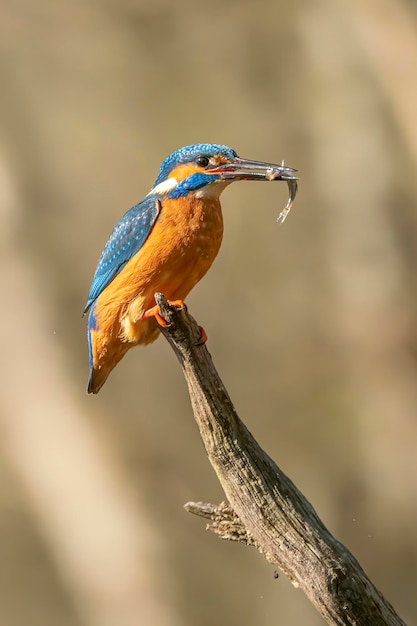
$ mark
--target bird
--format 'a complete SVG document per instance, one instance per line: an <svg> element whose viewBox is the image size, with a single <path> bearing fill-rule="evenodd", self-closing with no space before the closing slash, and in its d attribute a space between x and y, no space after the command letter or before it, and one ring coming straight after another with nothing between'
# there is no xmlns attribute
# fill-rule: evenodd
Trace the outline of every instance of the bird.
<svg viewBox="0 0 417 626"><path fill-rule="evenodd" d="M235 150L224 145L204 143L185 146L169 155L161 164L158 175L149 193L117 222L102 252L93 278L84 313L88 315L87 329L90 373L87 392L97 394L114 368L130 348L151 343L157 339L164 322L158 312L154 298L156 292L162 292L169 302L180 307L190 291L208 271L218 253L223 238L223 222L220 198L222 192L230 183L240 180L284 180L288 182L296 180L294 169L281 165L239 158Z"/></svg>

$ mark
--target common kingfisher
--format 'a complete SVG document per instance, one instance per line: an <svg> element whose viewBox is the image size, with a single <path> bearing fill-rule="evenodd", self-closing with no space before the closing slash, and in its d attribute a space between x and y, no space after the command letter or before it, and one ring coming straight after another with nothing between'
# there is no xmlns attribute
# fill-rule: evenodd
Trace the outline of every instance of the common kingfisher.
<svg viewBox="0 0 417 626"><path fill-rule="evenodd" d="M100 257L93 279L84 313L88 312L88 338L90 373L87 393L97 393L113 369L129 349L139 344L149 344L159 336L159 325L165 321L159 316L154 298L155 292L162 292L168 300L180 306L190 291L208 271L220 248L223 232L223 221L219 198L221 193L231 182L239 180L286 180L290 190L289 208L296 191L295 170L284 166L239 158L234 150L224 145L208 144L195 144L178 149L164 160L151 191L122 217L113 230Z"/></svg>

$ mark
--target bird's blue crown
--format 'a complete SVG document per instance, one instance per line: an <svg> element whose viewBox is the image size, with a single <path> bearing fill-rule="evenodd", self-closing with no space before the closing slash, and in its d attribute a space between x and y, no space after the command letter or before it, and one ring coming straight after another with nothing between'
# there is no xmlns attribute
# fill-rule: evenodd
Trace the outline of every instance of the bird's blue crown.
<svg viewBox="0 0 417 626"><path fill-rule="evenodd" d="M227 146L215 144L193 144L181 148L170 155L162 162L158 176L155 181L154 187L168 178L173 169L180 165L191 163L196 160L198 156L205 156L209 158L217 155L221 155L232 161L237 155L235 151Z"/></svg>

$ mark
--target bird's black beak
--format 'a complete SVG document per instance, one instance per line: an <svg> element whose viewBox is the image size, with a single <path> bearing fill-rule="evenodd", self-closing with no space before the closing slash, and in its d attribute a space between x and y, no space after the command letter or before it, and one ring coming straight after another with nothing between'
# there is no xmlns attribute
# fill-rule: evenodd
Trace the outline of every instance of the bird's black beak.
<svg viewBox="0 0 417 626"><path fill-rule="evenodd" d="M232 162L226 163L218 166L208 171L218 174L221 180L227 180L231 181L242 180L252 180L269 181L273 180L296 181L297 179L295 169L287 167L283 164L279 165L275 164L258 161L244 159L237 157Z"/></svg>

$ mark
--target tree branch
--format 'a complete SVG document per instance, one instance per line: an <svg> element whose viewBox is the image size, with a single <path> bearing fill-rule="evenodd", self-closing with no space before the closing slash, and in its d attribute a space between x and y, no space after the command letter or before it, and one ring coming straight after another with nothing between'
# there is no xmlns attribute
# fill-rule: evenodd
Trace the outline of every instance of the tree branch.
<svg viewBox="0 0 417 626"><path fill-rule="evenodd" d="M328 623L340 625L406 626L390 604L374 586L350 551L333 537L321 521L312 506L292 482L262 449L239 418L212 361L206 346L201 344L200 331L194 319L184 310L170 306L162 294L154 294L160 313L170 326L161 329L180 361L188 387L195 418L209 459L225 492L228 502L217 506L199 503L187 503L186 509L211 520L210 529L223 538L241 541L256 546L269 562L276 564L290 579L296 587L300 587Z"/></svg>

